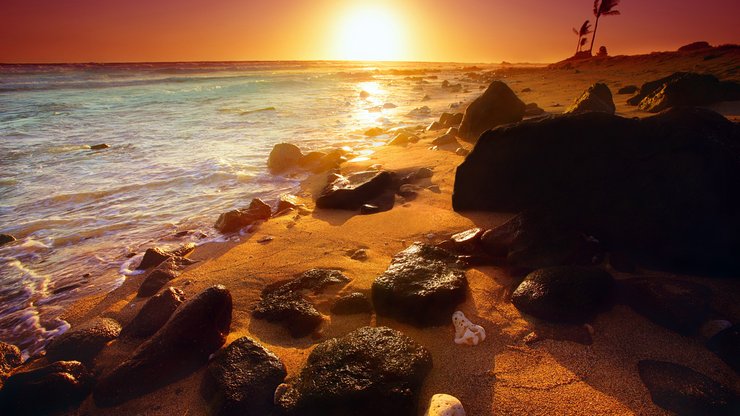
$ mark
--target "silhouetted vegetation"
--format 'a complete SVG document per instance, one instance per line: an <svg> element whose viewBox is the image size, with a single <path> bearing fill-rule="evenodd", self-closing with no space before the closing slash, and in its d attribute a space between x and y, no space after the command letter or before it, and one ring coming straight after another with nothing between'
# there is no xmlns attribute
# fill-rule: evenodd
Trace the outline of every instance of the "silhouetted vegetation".
<svg viewBox="0 0 740 416"><path fill-rule="evenodd" d="M587 35L593 32L591 30L591 25L589 20L586 20L582 25L578 31L574 28L572 29L574 34L578 36L578 45L576 50L576 54L578 54L587 41Z"/></svg>
<svg viewBox="0 0 740 416"><path fill-rule="evenodd" d="M619 4L621 0L595 0L594 3L593 13L596 18L593 34L591 40L591 45L589 49L589 53L592 53L597 30L600 17L603 16L620 15L620 11L614 10Z"/></svg>

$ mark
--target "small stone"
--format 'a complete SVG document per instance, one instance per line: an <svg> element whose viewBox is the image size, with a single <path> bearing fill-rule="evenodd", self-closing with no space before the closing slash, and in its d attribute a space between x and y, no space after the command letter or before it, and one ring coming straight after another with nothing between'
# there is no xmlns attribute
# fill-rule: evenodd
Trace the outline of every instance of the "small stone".
<svg viewBox="0 0 740 416"><path fill-rule="evenodd" d="M90 149L93 150L101 150L106 149L110 147L108 144L102 143L100 144L98 144L90 146Z"/></svg>
<svg viewBox="0 0 740 416"><path fill-rule="evenodd" d="M142 270L157 266L172 256L172 254L158 247L156 247L147 249L137 269L138 270Z"/></svg>
<svg viewBox="0 0 740 416"><path fill-rule="evenodd" d="M426 167L422 167L417 170L415 174L415 178L418 180L419 179L431 178L432 177L434 173L432 169Z"/></svg>
<svg viewBox="0 0 740 416"><path fill-rule="evenodd" d="M429 407L424 416L466 416L466 413L460 401L456 397L446 394L434 394L430 401Z"/></svg>
<svg viewBox="0 0 740 416"><path fill-rule="evenodd" d="M621 88L617 91L617 94L623 95L627 95L637 93L635 92L639 91L639 87L638 87L634 85L629 85Z"/></svg>
<svg viewBox="0 0 740 416"><path fill-rule="evenodd" d="M442 146L454 143L457 143L455 136L450 134L445 134L443 135L438 137L434 139L431 143L436 146Z"/></svg>
<svg viewBox="0 0 740 416"><path fill-rule="evenodd" d="M0 246L16 241L16 238L13 236L9 234L0 234Z"/></svg>
<svg viewBox="0 0 740 416"><path fill-rule="evenodd" d="M14 368L18 367L22 362L21 352L17 346L0 341L0 388L2 388L2 383Z"/></svg>
<svg viewBox="0 0 740 416"><path fill-rule="evenodd" d="M257 240L257 243L263 244L268 243L274 240L274 237L272 236L266 235L268 236L264 236Z"/></svg>
<svg viewBox="0 0 740 416"><path fill-rule="evenodd" d="M377 127L373 127L375 128L370 128L369 130L365 131L364 135L370 137L374 137L385 134L385 133L384 129Z"/></svg>
<svg viewBox="0 0 740 416"><path fill-rule="evenodd" d="M400 186L398 192L397 190L398 195L400 195L407 199L415 197L420 189L421 189L419 186L411 184L404 184Z"/></svg>
<svg viewBox="0 0 740 416"><path fill-rule="evenodd" d="M366 98L370 97L370 93L364 90L362 90L361 92L360 90L359 97L362 99L368 99Z"/></svg>
<svg viewBox="0 0 740 416"><path fill-rule="evenodd" d="M330 309L331 313L339 315L344 315L366 313L372 313L372 307L369 300L365 294L357 292L354 292L343 296L337 299Z"/></svg>
<svg viewBox="0 0 740 416"><path fill-rule="evenodd" d="M455 335L454 342L457 344L461 344L473 346L486 339L486 334L485 330L482 326L474 324L460 311L455 311L452 316L452 322L455 328Z"/></svg>
<svg viewBox="0 0 740 416"><path fill-rule="evenodd" d="M355 250L349 250L348 255L351 259L359 261L364 261L368 259L367 251L364 249L359 249Z"/></svg>

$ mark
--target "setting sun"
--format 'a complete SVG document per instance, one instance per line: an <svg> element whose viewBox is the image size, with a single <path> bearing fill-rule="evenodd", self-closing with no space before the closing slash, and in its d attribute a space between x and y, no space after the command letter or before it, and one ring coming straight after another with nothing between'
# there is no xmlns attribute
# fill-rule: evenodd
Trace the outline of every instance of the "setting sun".
<svg viewBox="0 0 740 416"><path fill-rule="evenodd" d="M336 38L336 57L342 60L385 61L400 60L404 58L404 43L405 35L400 19L389 9L377 7L354 8L339 20Z"/></svg>

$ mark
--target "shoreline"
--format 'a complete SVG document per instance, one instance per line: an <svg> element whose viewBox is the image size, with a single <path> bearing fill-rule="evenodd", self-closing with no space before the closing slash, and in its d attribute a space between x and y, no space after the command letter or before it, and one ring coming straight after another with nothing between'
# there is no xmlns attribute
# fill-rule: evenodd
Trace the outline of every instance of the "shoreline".
<svg viewBox="0 0 740 416"><path fill-rule="evenodd" d="M440 132L419 132L421 140L406 147L381 146L362 163L342 164L342 174L363 170L377 164L390 171L407 171L425 167L433 169L434 175L424 182L415 199L397 202L392 210L370 215L315 208L313 199L326 183L326 173L313 174L301 183L297 197L312 210L307 215L291 214L270 219L236 241L199 245L188 258L199 261L168 283L191 296L212 285L223 284L233 293L234 305L231 328L225 346L243 335L256 339L284 360L289 379L296 376L313 347L320 341L341 336L362 325L387 326L401 331L429 349L435 364L421 391L420 415L433 393L448 393L460 398L468 414L669 414L652 402L633 365L640 359L659 359L682 363L739 390L738 378L700 343L657 326L622 304L592 321L593 342L590 346L569 341L546 339L530 345L521 340L537 328L537 321L520 313L507 299L515 279L502 267L491 266L473 267L467 271L470 288L466 302L458 306L472 321L485 327L489 337L477 347L455 345L452 325L421 329L373 314L340 316L329 313L330 302L316 298L316 306L325 319L319 336L294 339L281 326L252 318L251 312L265 286L315 267L339 269L353 280L334 295L356 292L368 294L374 278L385 271L394 255L416 241L438 243L453 234L475 227L488 229L503 223L515 214L454 212L451 201L455 170L464 157L455 153L456 147L473 148L468 142L431 150L431 142ZM590 83L605 80L614 91L627 76L636 85L663 76L661 72L639 70L640 75L616 73L606 80L610 69L595 71L514 68L500 71L504 80L523 101L537 103L550 114L562 112ZM153 393L111 408L101 409L88 397L81 405L78 414L207 414L206 404L198 392L204 368ZM122 323L129 322L148 298L136 298L136 291L147 274L128 276L120 287L108 293L80 299L61 316L74 327L97 316L112 317ZM732 296L740 289L734 280L679 275L642 269L640 275L671 276L690 281L698 281L714 290L723 306L740 318L740 306L732 306ZM111 343L96 359L96 372L105 373L129 355L137 343L122 340ZM649 115L626 105L627 96L614 95L617 113L626 117ZM738 121L737 102L712 106ZM348 251L365 248L369 257L363 261L349 258ZM629 276L612 270L617 280ZM268 235L273 240L259 242Z"/></svg>

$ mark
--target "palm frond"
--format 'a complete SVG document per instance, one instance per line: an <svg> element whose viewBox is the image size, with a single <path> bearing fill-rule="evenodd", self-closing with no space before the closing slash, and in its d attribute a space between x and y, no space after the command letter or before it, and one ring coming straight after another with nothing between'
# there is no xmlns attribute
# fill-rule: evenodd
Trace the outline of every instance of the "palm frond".
<svg viewBox="0 0 740 416"><path fill-rule="evenodd" d="M621 14L620 12L616 10L611 10L613 11L610 11L602 13L602 15L607 16L615 15L619 15Z"/></svg>
<svg viewBox="0 0 740 416"><path fill-rule="evenodd" d="M579 36L579 31L574 28L572 28L573 33L578 36Z"/></svg>
<svg viewBox="0 0 740 416"><path fill-rule="evenodd" d="M591 29L591 25L589 20L586 20L582 25L578 33L580 36L584 36L592 32Z"/></svg>
<svg viewBox="0 0 740 416"><path fill-rule="evenodd" d="M598 16L599 14L600 4L599 6L600 0L594 0L593 11L594 16Z"/></svg>
<svg viewBox="0 0 740 416"><path fill-rule="evenodd" d="M612 12L619 12L612 10L620 4L620 0L602 0L599 6L595 10L597 11L597 15L609 15L616 14Z"/></svg>
<svg viewBox="0 0 740 416"><path fill-rule="evenodd" d="M587 42L588 40L589 39L585 37L583 38L582 38L580 42L580 46L584 46Z"/></svg>

